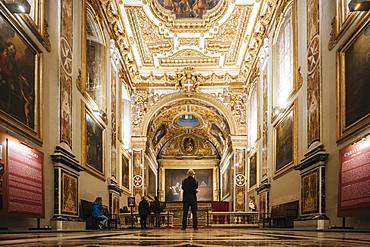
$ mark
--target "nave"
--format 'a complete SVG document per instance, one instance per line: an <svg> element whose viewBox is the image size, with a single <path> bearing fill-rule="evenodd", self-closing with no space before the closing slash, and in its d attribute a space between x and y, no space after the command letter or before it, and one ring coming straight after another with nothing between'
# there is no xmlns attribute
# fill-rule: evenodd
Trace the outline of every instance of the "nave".
<svg viewBox="0 0 370 247"><path fill-rule="evenodd" d="M363 233L347 232L346 233L333 231L327 232L301 231L275 230L240 229L220 228L210 230L209 228L201 228L197 231L189 230L183 231L179 229L150 229L146 231L138 230L110 231L96 232L97 231L54 233L56 232L44 233L34 233L4 234L0 235L0 246L63 246L70 247L83 246L87 247L98 246L146 246L169 247L202 247L235 246L268 246L283 247L298 246L343 247L359 247L370 246L370 235L367 231Z"/></svg>

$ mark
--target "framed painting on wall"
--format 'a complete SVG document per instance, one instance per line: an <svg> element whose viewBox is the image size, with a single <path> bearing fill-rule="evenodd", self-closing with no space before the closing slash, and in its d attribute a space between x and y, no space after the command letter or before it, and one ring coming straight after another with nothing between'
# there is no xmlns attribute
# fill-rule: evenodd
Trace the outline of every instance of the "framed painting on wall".
<svg viewBox="0 0 370 247"><path fill-rule="evenodd" d="M87 170L101 179L105 179L104 149L105 140L104 136L105 130L103 123L99 121L89 109L82 102L82 121L83 125L82 132L82 152L83 162L87 168Z"/></svg>
<svg viewBox="0 0 370 247"><path fill-rule="evenodd" d="M301 206L302 214L317 213L319 210L319 178L318 171L315 171L311 173L302 177L301 190L302 195L302 199Z"/></svg>
<svg viewBox="0 0 370 247"><path fill-rule="evenodd" d="M337 74L338 78L337 82L338 100L339 107L337 107L338 111L338 141L363 128L364 128L370 124L370 85L369 81L370 75L370 23L369 19L360 26L357 31L337 52Z"/></svg>
<svg viewBox="0 0 370 247"><path fill-rule="evenodd" d="M73 215L78 215L78 179L77 177L63 171L62 172L62 177L61 182L62 180L61 190L62 188L61 195L61 210L62 214Z"/></svg>
<svg viewBox="0 0 370 247"><path fill-rule="evenodd" d="M171 202L175 202L182 201L182 191L181 186L182 182L186 177L187 169L165 169L165 200ZM193 169L195 172L195 178L198 182L198 186L199 192L198 190L197 197L198 201L213 201L213 169Z"/></svg>
<svg viewBox="0 0 370 247"><path fill-rule="evenodd" d="M257 152L255 152L249 159L249 188L252 188L257 185Z"/></svg>
<svg viewBox="0 0 370 247"><path fill-rule="evenodd" d="M296 113L296 103L294 103L283 115L274 127L274 174L277 175L281 174L288 170L295 164L296 160L297 146L296 148L297 129L296 125L297 123L296 118L297 114Z"/></svg>
<svg viewBox="0 0 370 247"><path fill-rule="evenodd" d="M122 159L121 171L122 176L121 179L122 187L126 192L130 192L130 172L129 159L123 154L121 155Z"/></svg>
<svg viewBox="0 0 370 247"><path fill-rule="evenodd" d="M31 41L28 37L23 34L20 27L11 15L0 5L0 98L0 120L11 128L23 135L31 138L40 144L42 140L41 129L41 73L41 62L40 51Z"/></svg>
<svg viewBox="0 0 370 247"><path fill-rule="evenodd" d="M217 6L220 1L221 0L204 1L206 0L197 1L187 0L183 1L175 2L169 0L165 0L163 1L159 1L160 5L165 9L171 13L172 15L176 16L176 19L202 19L205 12L209 11L213 9Z"/></svg>
<svg viewBox="0 0 370 247"><path fill-rule="evenodd" d="M156 196L156 176L154 172L150 166L148 166L148 194L151 198L155 198L153 197Z"/></svg>
<svg viewBox="0 0 370 247"><path fill-rule="evenodd" d="M229 163L225 166L227 166L223 172L222 173L222 199L224 199L231 195L231 180L232 182L231 175L231 164Z"/></svg>
<svg viewBox="0 0 370 247"><path fill-rule="evenodd" d="M118 215L119 214L120 206L119 194L112 193L111 196L112 203L111 205L112 209L112 213L115 215Z"/></svg>

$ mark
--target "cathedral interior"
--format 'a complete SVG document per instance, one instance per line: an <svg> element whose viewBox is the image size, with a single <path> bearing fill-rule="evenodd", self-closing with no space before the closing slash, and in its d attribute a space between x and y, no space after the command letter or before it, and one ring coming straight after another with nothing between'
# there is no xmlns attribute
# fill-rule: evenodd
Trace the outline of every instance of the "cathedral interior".
<svg viewBox="0 0 370 247"><path fill-rule="evenodd" d="M370 237L370 0L46 0L0 0L0 245L21 246L355 246L369 246ZM183 190L181 184L189 169L193 169L198 183L198 231L191 229L192 217L189 213L189 229L181 231ZM148 230L140 230L138 205L144 195L151 202L157 197L161 204L160 227L155 229L153 213L147 218ZM108 217L107 229L99 230L90 209L97 197L101 197L104 214Z"/></svg>

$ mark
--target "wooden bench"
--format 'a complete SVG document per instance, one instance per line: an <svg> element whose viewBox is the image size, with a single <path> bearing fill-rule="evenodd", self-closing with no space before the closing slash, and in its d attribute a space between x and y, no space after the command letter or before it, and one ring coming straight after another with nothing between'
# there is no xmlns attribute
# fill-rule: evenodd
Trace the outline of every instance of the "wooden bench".
<svg viewBox="0 0 370 247"><path fill-rule="evenodd" d="M80 216L82 219L86 221L86 229L98 229L97 222L97 221L92 215L92 202L85 200L81 199L80 210ZM108 229L112 228L117 229L118 225L119 218L118 215L110 214L108 208L108 207L103 205L103 214L107 216L108 218Z"/></svg>
<svg viewBox="0 0 370 247"><path fill-rule="evenodd" d="M263 220L263 225L264 227L267 222L269 226L269 227L286 228L291 228L295 225L293 223L295 218L297 218L298 214L299 206L299 201L292 201L294 202L290 202L273 206L272 206L271 210L271 214L266 215Z"/></svg>

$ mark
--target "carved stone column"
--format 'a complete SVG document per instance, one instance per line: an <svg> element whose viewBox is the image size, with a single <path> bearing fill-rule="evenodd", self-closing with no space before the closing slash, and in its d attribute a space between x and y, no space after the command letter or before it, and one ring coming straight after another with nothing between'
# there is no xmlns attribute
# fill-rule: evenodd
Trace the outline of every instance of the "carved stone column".
<svg viewBox="0 0 370 247"><path fill-rule="evenodd" d="M247 191L247 173L246 156L247 136L231 136L232 145L233 149L234 157L234 196L234 200L233 205L234 211L246 211L247 207L247 199L246 195Z"/></svg>
<svg viewBox="0 0 370 247"><path fill-rule="evenodd" d="M54 215L51 222L52 222L53 229L60 230L85 230L85 222L82 221L79 216L79 187L78 183L79 179L79 172L84 170L84 169L70 152L59 146L57 146L51 158L54 163Z"/></svg>
<svg viewBox="0 0 370 247"><path fill-rule="evenodd" d="M54 215L51 222L53 227L57 230L64 230L69 229L80 230L85 229L85 224L79 217L79 172L84 169L75 158L73 153L72 138L73 129L72 122L72 98L73 84L72 85L73 68L73 1L64 0L59 1L58 10L60 11L59 28L59 82L59 143L51 157L54 164Z"/></svg>
<svg viewBox="0 0 370 247"><path fill-rule="evenodd" d="M145 192L144 189L144 157L145 149L147 138L145 137L133 137L132 140L133 152L132 150L133 164L132 180L133 190L133 196L135 197L136 205L138 205L138 203L141 199Z"/></svg>
<svg viewBox="0 0 370 247"><path fill-rule="evenodd" d="M323 229L328 227L328 219L325 213L325 166L329 155L323 148L323 144L305 155L305 158L297 165L295 169L300 171L301 175L301 185L300 216L297 221L293 222L295 227L312 227L316 229Z"/></svg>

